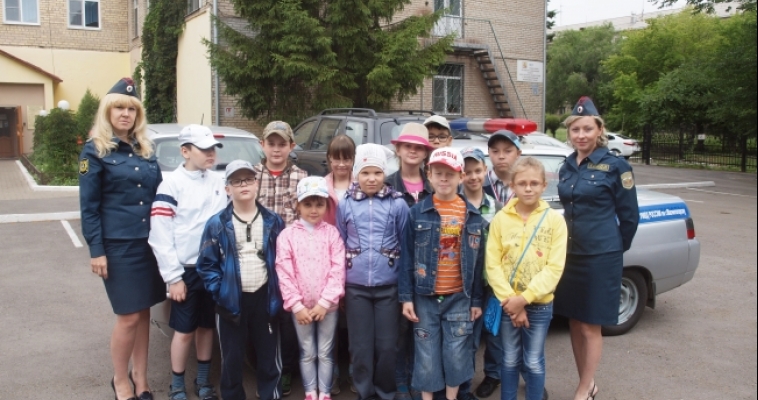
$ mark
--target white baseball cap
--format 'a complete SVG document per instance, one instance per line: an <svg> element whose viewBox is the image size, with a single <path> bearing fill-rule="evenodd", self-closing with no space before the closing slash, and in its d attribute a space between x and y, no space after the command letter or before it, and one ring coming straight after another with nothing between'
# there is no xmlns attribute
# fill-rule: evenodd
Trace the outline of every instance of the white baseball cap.
<svg viewBox="0 0 758 400"><path fill-rule="evenodd" d="M449 131L451 130L449 123L447 119L439 115L434 115L429 117L424 121L424 125L427 126L430 124L437 124L445 128Z"/></svg>
<svg viewBox="0 0 758 400"><path fill-rule="evenodd" d="M203 150L211 148L215 146L222 147L224 146L215 139L211 130L205 126L194 124L189 124L181 129L178 138L180 145L191 144L198 148Z"/></svg>
<svg viewBox="0 0 758 400"><path fill-rule="evenodd" d="M450 167L454 170L459 172L463 170L464 161L463 157L460 151L454 148L450 147L444 147L436 150L432 152L428 165L437 164L441 164L446 165Z"/></svg>
<svg viewBox="0 0 758 400"><path fill-rule="evenodd" d="M316 196L326 198L330 197L326 181L326 179L322 177L310 176L312 177L307 177L300 180L297 185L297 200L301 201L306 198L312 196Z"/></svg>

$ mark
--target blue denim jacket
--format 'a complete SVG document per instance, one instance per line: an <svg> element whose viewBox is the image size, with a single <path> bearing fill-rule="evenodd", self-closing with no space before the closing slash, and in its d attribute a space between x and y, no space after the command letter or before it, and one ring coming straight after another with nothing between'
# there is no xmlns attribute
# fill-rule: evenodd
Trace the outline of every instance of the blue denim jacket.
<svg viewBox="0 0 758 400"><path fill-rule="evenodd" d="M433 196L428 196L410 209L407 225L404 230L402 242L402 251L400 255L399 300L402 303L413 301L414 294L430 296L435 294L436 277L440 236L439 230L441 222L441 218L433 203ZM479 211L467 201L467 213L461 240L461 261L464 292L472 301L471 307L482 307L483 299L483 282L482 278L484 259L484 230L485 222ZM423 275L416 272L420 270L424 270Z"/></svg>
<svg viewBox="0 0 758 400"><path fill-rule="evenodd" d="M240 301L242 296L239 259L232 218L233 205L230 201L228 207L212 217L206 224L202 237L199 256L196 265L197 271L204 283L205 288L211 293L216 304L225 310L217 310L221 314L230 314L234 317L239 316L241 311ZM279 216L255 201L263 219L263 242L266 265L268 272L268 313L270 317L276 316L282 309L282 299L275 267L276 251L276 241L279 234L284 228L284 222Z"/></svg>

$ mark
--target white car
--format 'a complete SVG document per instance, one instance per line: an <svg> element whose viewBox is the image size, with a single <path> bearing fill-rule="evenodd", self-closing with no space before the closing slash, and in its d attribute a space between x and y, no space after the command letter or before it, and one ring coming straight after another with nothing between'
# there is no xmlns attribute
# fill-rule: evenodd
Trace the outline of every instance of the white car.
<svg viewBox="0 0 758 400"><path fill-rule="evenodd" d="M572 149L569 145L546 134L541 132L534 132L529 134L520 136L521 142L523 144L537 145L546 146L556 147L564 149Z"/></svg>
<svg viewBox="0 0 758 400"><path fill-rule="evenodd" d="M607 144L610 151L618 156L622 156L628 160L633 154L633 153L641 150L638 141L632 138L628 137L612 132L608 132L607 135L609 143Z"/></svg>

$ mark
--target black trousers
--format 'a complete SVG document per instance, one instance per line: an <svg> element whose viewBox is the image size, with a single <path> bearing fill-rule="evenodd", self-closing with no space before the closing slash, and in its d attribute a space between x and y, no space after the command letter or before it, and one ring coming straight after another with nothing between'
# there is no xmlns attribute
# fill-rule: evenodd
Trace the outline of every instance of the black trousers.
<svg viewBox="0 0 758 400"><path fill-rule="evenodd" d="M299 361L300 357L299 350L299 344L292 314L291 312L281 311L278 315L278 319L280 328L282 367L282 374L293 374L297 372L299 368Z"/></svg>
<svg viewBox="0 0 758 400"><path fill-rule="evenodd" d="M361 400L376 396L383 400L393 400L396 390L396 354L399 330L400 308L396 285L371 287L347 285L345 299L350 353L353 367L353 382Z"/></svg>
<svg viewBox="0 0 758 400"><path fill-rule="evenodd" d="M270 318L267 312L267 284L254 293L243 293L241 300L241 314L237 321L216 314L216 320L222 358L222 369L220 387L223 400L247 400L243 385L243 367L246 343L252 344L257 355L256 372L257 387L261 400L276 400L282 397L281 381L282 367L281 361L278 320Z"/></svg>

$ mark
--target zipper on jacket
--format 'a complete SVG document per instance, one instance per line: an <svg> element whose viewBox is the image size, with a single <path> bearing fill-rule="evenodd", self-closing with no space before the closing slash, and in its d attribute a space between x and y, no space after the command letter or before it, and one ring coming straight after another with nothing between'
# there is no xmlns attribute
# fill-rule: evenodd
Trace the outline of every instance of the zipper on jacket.
<svg viewBox="0 0 758 400"><path fill-rule="evenodd" d="M374 249L373 245L374 227L373 198L369 198L369 216L370 220L369 235L369 255L368 282L368 286L373 286L373 256L372 258L373 252L370 250Z"/></svg>

